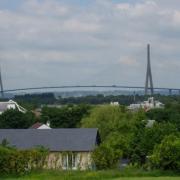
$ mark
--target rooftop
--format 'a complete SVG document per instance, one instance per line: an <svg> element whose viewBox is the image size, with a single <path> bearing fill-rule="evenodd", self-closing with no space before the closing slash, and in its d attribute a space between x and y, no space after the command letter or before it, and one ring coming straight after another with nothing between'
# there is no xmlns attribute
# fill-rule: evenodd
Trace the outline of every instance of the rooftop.
<svg viewBox="0 0 180 180"><path fill-rule="evenodd" d="M33 148L39 146L43 146L47 148L51 151L92 151L95 147L96 145L100 143L100 139L98 131L98 129L94 128L72 128L64 129L66 128L62 128L60 129L0 129L0 141L1 143L3 139L5 139L9 142L11 146L15 146L19 149L28 149Z"/></svg>

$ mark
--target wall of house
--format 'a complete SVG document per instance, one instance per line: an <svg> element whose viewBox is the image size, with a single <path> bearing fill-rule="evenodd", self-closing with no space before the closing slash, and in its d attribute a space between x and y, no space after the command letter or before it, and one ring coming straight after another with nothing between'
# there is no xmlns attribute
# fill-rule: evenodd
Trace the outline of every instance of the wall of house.
<svg viewBox="0 0 180 180"><path fill-rule="evenodd" d="M93 163L92 165L91 152L59 152L50 152L50 153L46 159L45 168L50 169L59 169L66 170L70 169L75 170L83 170L92 169ZM75 166L72 167L69 163L69 165L65 167L63 164L63 158L66 157L67 154L71 155L72 153L76 155L76 159Z"/></svg>
<svg viewBox="0 0 180 180"><path fill-rule="evenodd" d="M8 104L7 106L7 109L16 109L16 105L11 103L12 104Z"/></svg>

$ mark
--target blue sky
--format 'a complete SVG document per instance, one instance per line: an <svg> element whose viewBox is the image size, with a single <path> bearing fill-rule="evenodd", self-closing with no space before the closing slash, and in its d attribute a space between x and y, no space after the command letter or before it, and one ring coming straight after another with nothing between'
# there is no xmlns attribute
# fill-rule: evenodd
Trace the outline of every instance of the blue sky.
<svg viewBox="0 0 180 180"><path fill-rule="evenodd" d="M0 0L0 5L1 9L17 10L22 5L25 0ZM97 3L93 0L67 0L61 1L63 0L58 0L56 1L64 4L68 4L70 5L83 7L88 6L92 4ZM134 4L138 1L136 0L113 0L110 2L115 3L129 3ZM38 0L38 2L42 2L45 0Z"/></svg>
<svg viewBox="0 0 180 180"><path fill-rule="evenodd" d="M0 0L0 8L2 9L6 9L13 10L18 8L18 6L20 6L23 2L23 0L12 0L14 1L10 0Z"/></svg>
<svg viewBox="0 0 180 180"><path fill-rule="evenodd" d="M4 85L5 89L38 86L71 85L105 84L134 85L138 85L143 86L145 81L146 61L146 47L147 43L151 43L151 60L154 83L156 87L176 87L180 88L179 72L180 66L180 1L178 0L78 0L0 0L0 62L2 69Z"/></svg>

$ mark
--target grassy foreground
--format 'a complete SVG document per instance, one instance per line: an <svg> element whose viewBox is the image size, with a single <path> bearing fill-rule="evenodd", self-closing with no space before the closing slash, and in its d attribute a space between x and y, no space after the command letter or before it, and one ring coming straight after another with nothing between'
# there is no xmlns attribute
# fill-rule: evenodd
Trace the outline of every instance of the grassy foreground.
<svg viewBox="0 0 180 180"><path fill-rule="evenodd" d="M180 173L179 175L172 172L153 171L149 172L140 170L125 170L121 171L117 170L97 171L59 171L51 170L47 170L45 171L38 171L30 173L30 174L19 177L12 176L4 177L1 176L0 179L11 180L15 179L22 180L82 180L105 180L103 179L112 180L152 180L156 179L157 180L179 180L180 178Z"/></svg>

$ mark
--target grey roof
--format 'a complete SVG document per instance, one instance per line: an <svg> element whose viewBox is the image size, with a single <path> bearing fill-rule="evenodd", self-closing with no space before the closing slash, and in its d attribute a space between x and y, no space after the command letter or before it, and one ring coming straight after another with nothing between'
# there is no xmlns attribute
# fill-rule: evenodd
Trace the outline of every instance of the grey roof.
<svg viewBox="0 0 180 180"><path fill-rule="evenodd" d="M15 146L19 149L28 149L41 145L47 148L51 151L92 151L97 143L98 145L100 141L98 130L95 128L70 128L66 129L62 128L63 129L0 129L0 141L1 143L3 139L5 139L9 142L11 146Z"/></svg>

